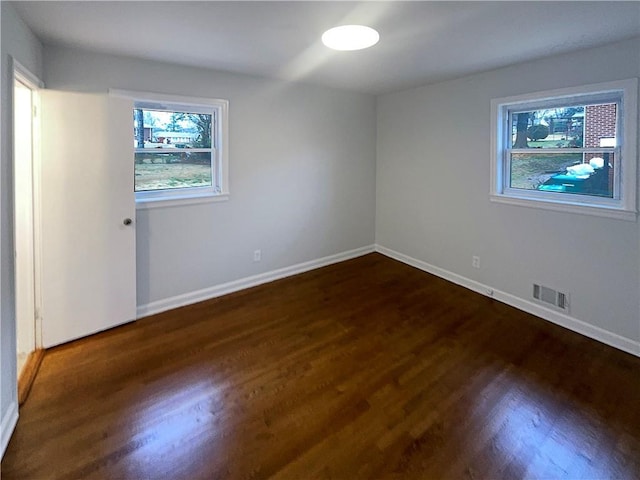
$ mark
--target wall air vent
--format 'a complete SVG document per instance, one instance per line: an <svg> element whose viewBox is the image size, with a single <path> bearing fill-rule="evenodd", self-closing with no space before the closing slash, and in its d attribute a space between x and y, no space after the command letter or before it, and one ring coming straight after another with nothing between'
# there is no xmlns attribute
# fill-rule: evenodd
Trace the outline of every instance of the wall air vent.
<svg viewBox="0 0 640 480"><path fill-rule="evenodd" d="M533 298L542 303L548 304L567 312L569 311L569 298L568 294L561 292L555 290L545 286L537 284L533 284Z"/></svg>

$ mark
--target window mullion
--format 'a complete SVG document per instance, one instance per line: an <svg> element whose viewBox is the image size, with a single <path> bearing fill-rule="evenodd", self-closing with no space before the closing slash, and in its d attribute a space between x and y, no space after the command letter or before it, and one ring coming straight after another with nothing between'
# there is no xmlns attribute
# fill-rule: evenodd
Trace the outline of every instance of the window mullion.
<svg viewBox="0 0 640 480"><path fill-rule="evenodd" d="M146 154L155 153L209 153L213 152L214 148L156 148L153 147L149 148L135 148L133 153L148 153Z"/></svg>
<svg viewBox="0 0 640 480"><path fill-rule="evenodd" d="M520 154L524 153L529 154L543 154L560 153L564 154L573 153L616 153L616 149L611 147L593 148L573 147L568 148L509 148L510 152L516 154Z"/></svg>

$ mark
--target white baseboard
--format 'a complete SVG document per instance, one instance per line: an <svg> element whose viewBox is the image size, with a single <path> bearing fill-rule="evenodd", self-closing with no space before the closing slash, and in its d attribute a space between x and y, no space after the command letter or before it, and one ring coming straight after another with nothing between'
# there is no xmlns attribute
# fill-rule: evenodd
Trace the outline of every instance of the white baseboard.
<svg viewBox="0 0 640 480"><path fill-rule="evenodd" d="M470 279L395 251L380 245L376 245L375 250L384 255L447 280L483 295L491 297L501 302L591 338L636 356L640 357L640 342L627 338L580 320L560 312L555 311L533 302L496 289L492 287Z"/></svg>
<svg viewBox="0 0 640 480"><path fill-rule="evenodd" d="M4 454L16 425L18 420L18 406L17 402L13 401L5 413L2 418L0 429L0 460Z"/></svg>
<svg viewBox="0 0 640 480"><path fill-rule="evenodd" d="M282 268L218 285L204 289L180 295L138 306L137 311L137 319L172 309L207 300L255 286L315 269L361 256L374 252L376 248L372 245L367 246Z"/></svg>

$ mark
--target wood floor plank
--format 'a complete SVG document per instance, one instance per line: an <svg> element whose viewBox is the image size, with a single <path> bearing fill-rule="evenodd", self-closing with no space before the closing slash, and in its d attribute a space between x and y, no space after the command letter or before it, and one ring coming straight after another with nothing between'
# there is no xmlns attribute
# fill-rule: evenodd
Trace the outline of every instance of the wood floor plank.
<svg viewBox="0 0 640 480"><path fill-rule="evenodd" d="M640 359L606 346L378 254L373 254L155 316L46 351L2 463L2 479L107 479L396 478L401 479L640 478Z"/></svg>

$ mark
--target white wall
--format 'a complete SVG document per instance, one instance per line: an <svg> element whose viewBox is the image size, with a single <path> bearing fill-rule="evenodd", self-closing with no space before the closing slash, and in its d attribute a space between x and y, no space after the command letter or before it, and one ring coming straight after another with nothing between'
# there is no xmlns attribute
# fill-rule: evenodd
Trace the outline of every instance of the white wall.
<svg viewBox="0 0 640 480"><path fill-rule="evenodd" d="M247 76L46 46L44 66L46 87L51 89L96 92L113 88L226 99L230 100L230 201L219 203L137 211L137 270L138 302L140 306L276 269L373 244L375 212L375 100L372 96L300 84L293 84ZM253 264L254 249L262 249L262 262Z"/></svg>
<svg viewBox="0 0 640 480"><path fill-rule="evenodd" d="M490 99L544 90L640 76L640 38L616 44L513 66L507 68L379 97L377 105L377 191L376 240L377 244L470 281L489 286L517 299L529 301L534 280L571 294L571 317L585 323L589 332L607 331L610 337L636 349L640 340L640 246L639 223L491 203L489 198L490 134ZM481 270L472 269L471 255L481 256Z"/></svg>
<svg viewBox="0 0 640 480"><path fill-rule="evenodd" d="M12 56L35 75L42 77L42 45L23 22L9 3L0 1L1 15L1 79L0 83L1 107L0 194L0 265L1 269L0 284L1 299L0 306L0 362L1 366L0 391L0 418L1 424L0 453L4 453L4 448L17 413L15 325L15 299L13 241L13 210L12 157L13 146L12 137L12 107L11 103L13 86L13 80L10 56Z"/></svg>

